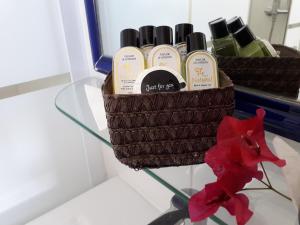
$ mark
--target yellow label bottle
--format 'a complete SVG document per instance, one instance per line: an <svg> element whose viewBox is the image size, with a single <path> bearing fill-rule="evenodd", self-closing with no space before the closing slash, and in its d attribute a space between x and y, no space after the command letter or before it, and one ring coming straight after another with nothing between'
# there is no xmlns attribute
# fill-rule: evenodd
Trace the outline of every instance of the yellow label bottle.
<svg viewBox="0 0 300 225"><path fill-rule="evenodd" d="M135 81L137 77L145 68L145 62L144 57L141 51L137 48L139 35L138 31L131 29L126 29L121 32L121 48L115 55L113 59L113 78L114 94L133 94L133 88Z"/></svg>
<svg viewBox="0 0 300 225"><path fill-rule="evenodd" d="M206 51L207 47L206 48L206 43L205 34L198 32L191 34L187 36L187 53L188 53L185 64L186 72L186 78L187 86L188 90L200 90L214 88L218 88L219 84L218 77L218 73L217 62L214 56L210 53Z"/></svg>
<svg viewBox="0 0 300 225"><path fill-rule="evenodd" d="M153 49L154 45L154 28L156 27L152 26L148 25L149 26L143 26L139 28L139 37L140 49L144 56L145 60L146 64L147 63L148 57L151 50Z"/></svg>
<svg viewBox="0 0 300 225"><path fill-rule="evenodd" d="M187 54L186 40L186 36L192 33L193 33L193 25L188 23L180 23L182 24L177 24L175 27L175 46L177 49L181 57L182 62L184 61Z"/></svg>
<svg viewBox="0 0 300 225"><path fill-rule="evenodd" d="M160 66L162 66L170 68L178 72L179 73L181 73L181 59L179 53L176 48L173 47L173 32L171 27L165 26L159 26L161 27L156 27L154 30L154 34L155 40L154 38L155 47L150 51L147 63L147 67Z"/></svg>

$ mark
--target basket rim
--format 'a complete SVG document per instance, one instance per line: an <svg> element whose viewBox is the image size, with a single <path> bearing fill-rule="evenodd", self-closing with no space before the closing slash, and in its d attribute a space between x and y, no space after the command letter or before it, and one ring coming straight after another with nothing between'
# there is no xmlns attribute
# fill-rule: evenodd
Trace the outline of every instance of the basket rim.
<svg viewBox="0 0 300 225"><path fill-rule="evenodd" d="M219 79L220 81L220 76L222 76L224 81L228 83L226 84L224 84L224 86L216 88L205 89L201 90L185 91L165 92L161 92L142 94L121 94L107 93L108 91L104 89L106 85L108 85L109 81L110 83L112 78L112 73L108 74L101 88L103 96L106 97L130 97L153 96L165 96L176 95L186 93L195 94L200 92L209 91L219 90L223 90L234 87L234 85L231 79L227 76L223 70L219 69Z"/></svg>

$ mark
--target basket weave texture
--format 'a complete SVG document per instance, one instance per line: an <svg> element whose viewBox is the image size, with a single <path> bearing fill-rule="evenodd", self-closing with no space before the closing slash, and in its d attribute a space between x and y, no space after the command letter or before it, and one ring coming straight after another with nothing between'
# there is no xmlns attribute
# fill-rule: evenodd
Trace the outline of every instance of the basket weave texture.
<svg viewBox="0 0 300 225"><path fill-rule="evenodd" d="M250 58L242 57L218 57L218 65L230 78L234 84L244 86L261 90L290 97L297 97L300 85L300 52L294 49L281 45L273 45L276 50L280 52L280 58L274 57L248 57Z"/></svg>
<svg viewBox="0 0 300 225"><path fill-rule="evenodd" d="M102 87L102 91L105 107L110 137L115 155L121 162L132 168L139 169L146 167L155 168L170 166L176 166L202 163L205 151L215 144L217 127L224 116L232 114L234 109L234 94L233 85L230 79L220 70L220 82L221 88L196 91L189 91L161 93L122 95L113 95L112 78L111 74L107 77Z"/></svg>

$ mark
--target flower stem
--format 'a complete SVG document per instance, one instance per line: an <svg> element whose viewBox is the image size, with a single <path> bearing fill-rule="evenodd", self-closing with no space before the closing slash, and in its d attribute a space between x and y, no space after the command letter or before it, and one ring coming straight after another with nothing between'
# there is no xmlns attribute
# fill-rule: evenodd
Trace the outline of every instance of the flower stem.
<svg viewBox="0 0 300 225"><path fill-rule="evenodd" d="M266 187L268 188L246 188L242 189L243 191L254 190L270 190L270 188Z"/></svg>
<svg viewBox="0 0 300 225"><path fill-rule="evenodd" d="M284 198L290 201L292 201L292 199L279 191L272 186L270 180L264 167L262 163L260 163L261 166L264 174L267 180L267 182L266 182L262 180L257 180L260 182L266 186L267 187L257 188L246 188L242 189L242 191L255 190L269 190L273 191Z"/></svg>
<svg viewBox="0 0 300 225"><path fill-rule="evenodd" d="M267 183L262 180L259 180L260 182L264 184L267 188L264 189L263 187L261 190L265 189L263 190L269 189L273 191L283 197L290 201L291 201L293 200L289 197L280 192L272 186L272 185L268 176L265 168L262 162L260 164L262 168L264 174L267 180Z"/></svg>
<svg viewBox="0 0 300 225"><path fill-rule="evenodd" d="M269 190L273 191L286 199L290 201L292 201L292 199L284 194L281 193L281 192L274 188L270 185L269 185L265 182L261 180L259 181L268 187L269 188L261 188L261 190L265 190L269 189Z"/></svg>
<svg viewBox="0 0 300 225"><path fill-rule="evenodd" d="M264 166L262 162L260 164L262 168L264 174L267 180L268 184L268 186L272 187L271 183L266 171Z"/></svg>

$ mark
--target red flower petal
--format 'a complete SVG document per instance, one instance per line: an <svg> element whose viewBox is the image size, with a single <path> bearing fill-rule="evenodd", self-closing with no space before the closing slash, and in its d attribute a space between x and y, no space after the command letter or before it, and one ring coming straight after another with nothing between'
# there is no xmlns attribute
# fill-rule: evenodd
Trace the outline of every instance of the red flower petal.
<svg viewBox="0 0 300 225"><path fill-rule="evenodd" d="M238 225L243 225L247 223L251 217L252 217L253 213L248 207L249 207L249 200L246 195L242 194L236 194L228 201L223 203L223 207L226 208L231 215L235 215L236 216L236 220Z"/></svg>
<svg viewBox="0 0 300 225"><path fill-rule="evenodd" d="M189 203L189 213L191 221L194 222L203 220L216 213L221 204L221 203L217 202L213 202L211 203L207 201L211 200L220 194L220 190L214 183L212 184L207 184L203 190L195 194L190 198Z"/></svg>
<svg viewBox="0 0 300 225"><path fill-rule="evenodd" d="M227 142L228 140L233 139L240 138L240 136L244 134L245 135L250 131L258 131L263 130L263 120L265 115L265 111L263 109L259 109L255 112L258 114L254 117L246 120L240 120L233 117L227 116L225 117L219 126L217 134L217 141L218 143L222 143L223 141Z"/></svg>
<svg viewBox="0 0 300 225"><path fill-rule="evenodd" d="M258 109L255 117L245 120L239 120L235 118L227 116L223 120L220 125L218 129L217 136L217 145L221 146L230 147L234 145L240 149L243 161L246 166L254 166L258 163L265 161L268 161L273 163L280 167L285 166L285 161L280 159L271 152L267 145L265 140L264 127L263 120L264 122L265 111L262 109Z"/></svg>
<svg viewBox="0 0 300 225"><path fill-rule="evenodd" d="M220 146L216 145L207 152L205 156L205 161L213 170L213 171L218 178L218 182L227 193L233 194L243 189L246 183L250 182L252 178L263 179L263 172L259 171L257 165L249 167L244 165L241 157L240 150L234 146L232 148Z"/></svg>
<svg viewBox="0 0 300 225"><path fill-rule="evenodd" d="M189 214L192 222L200 221L216 213L219 207L222 206L228 210L231 215L235 215L238 225L243 225L249 220L253 213L248 209L249 201L247 197L243 194L235 194L230 197L221 187L218 182L214 182L216 183L211 183L206 185L204 189L192 196L189 202Z"/></svg>

